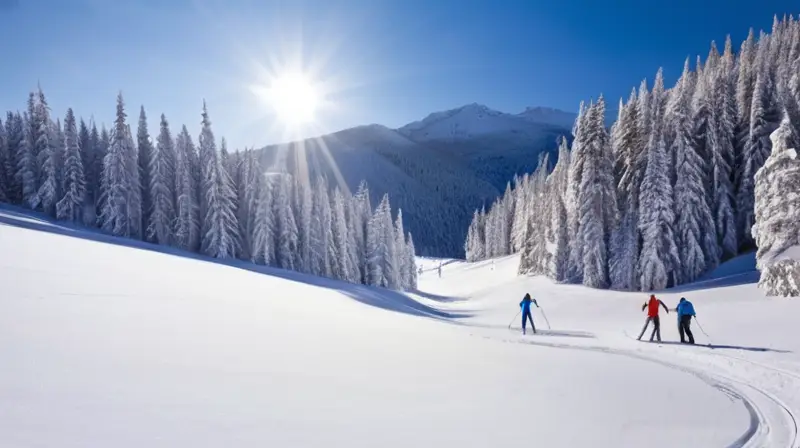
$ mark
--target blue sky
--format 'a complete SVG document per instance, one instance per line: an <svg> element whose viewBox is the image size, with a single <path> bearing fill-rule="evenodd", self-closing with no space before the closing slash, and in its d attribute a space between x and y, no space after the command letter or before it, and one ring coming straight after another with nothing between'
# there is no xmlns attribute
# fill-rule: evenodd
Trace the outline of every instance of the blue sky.
<svg viewBox="0 0 800 448"><path fill-rule="evenodd" d="M78 115L108 124L113 120L115 94L121 89L134 122L143 103L147 111L152 133L156 132L159 114L165 113L175 133L185 123L194 137L198 134L202 101L206 98L217 137L225 136L233 149L279 142L286 138L271 109L250 90L286 67L302 67L325 86L331 106L319 111L318 125L304 131L311 135L363 124L380 123L394 128L433 112L476 102L511 113L537 104L576 112L579 102L603 94L614 103L663 65L667 82L674 82L687 56L706 55L711 39L721 43L731 33L737 48L750 27L769 30L773 14L795 13L789 0L675 0L666 2L570 0L419 0L397 1L369 0L137 0L0 0L0 80L0 110L23 109L28 93L40 81L55 115L62 116L72 106Z"/></svg>

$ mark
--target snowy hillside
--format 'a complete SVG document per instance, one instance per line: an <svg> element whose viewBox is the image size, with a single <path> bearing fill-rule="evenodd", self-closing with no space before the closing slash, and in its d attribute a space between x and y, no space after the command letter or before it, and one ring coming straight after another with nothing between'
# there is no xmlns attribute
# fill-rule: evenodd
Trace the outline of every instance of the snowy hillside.
<svg viewBox="0 0 800 448"><path fill-rule="evenodd" d="M458 108L446 111L433 113L422 120L408 124L398 129L398 132L415 141L441 140L450 141L459 141L481 136L503 133L509 133L533 136L551 131L553 126L562 129L569 129L571 125L567 126L562 123L554 125L550 123L554 117L550 114L541 114L546 121L540 122L531 117L522 117L497 111L476 103L472 103Z"/></svg>
<svg viewBox="0 0 800 448"><path fill-rule="evenodd" d="M564 111L557 109L545 107L528 107L522 112L516 115L519 117L532 122L552 125L568 129L572 127L577 117L577 114Z"/></svg>
<svg viewBox="0 0 800 448"><path fill-rule="evenodd" d="M393 130L380 125L361 126L305 141L268 147L263 150L263 163L267 168L286 167L293 173L306 166L313 173L325 173L332 183L338 179L354 191L362 180L366 180L372 193L372 200L377 202L384 193L389 193L394 205L403 210L406 228L413 234L419 253L442 256L463 257L463 242L473 209L492 202L500 195L514 175L534 171L540 152L549 152L554 157L557 137L569 134L569 128L533 122L516 116L495 111L479 105L469 105L450 111L435 113L421 121ZM456 129L457 138L439 138L443 129Z"/></svg>
<svg viewBox="0 0 800 448"><path fill-rule="evenodd" d="M641 328L643 296L555 285L545 279L516 277L517 257L471 264L449 260L421 259L420 292L411 296L266 268L254 272L199 257L187 258L155 252L156 246L65 228L30 217L0 212L0 281L4 286L0 301L0 359L4 360L0 383L0 436L3 446L159 447L288 446L478 447L515 445L525 442L547 447L798 446L795 412L800 411L800 342L794 336L800 301L764 300L752 284L684 292L695 304L704 330L713 338L713 344L695 327L699 346L677 346L672 316L663 316L662 344L639 343L625 336ZM517 305L524 292L531 292L543 308L534 310L540 334L523 336L518 331ZM660 296L672 307L679 295L667 292Z"/></svg>

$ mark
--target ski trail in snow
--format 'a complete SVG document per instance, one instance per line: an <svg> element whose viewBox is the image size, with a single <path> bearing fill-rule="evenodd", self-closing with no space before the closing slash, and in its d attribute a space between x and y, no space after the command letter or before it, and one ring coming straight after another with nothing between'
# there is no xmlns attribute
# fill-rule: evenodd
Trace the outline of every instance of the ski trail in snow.
<svg viewBox="0 0 800 448"><path fill-rule="evenodd" d="M674 359L664 360L663 347L652 349L631 350L602 345L590 345L528 340L482 335L484 339L496 340L507 343L519 343L561 349L584 350L628 357L651 362L696 376L710 386L742 402L750 416L750 425L742 435L728 446L744 448L768 446L794 448L799 448L798 437L797 412L754 378L761 378L765 376L763 371L768 371L783 377L784 382L791 382L790 386L800 388L800 375L751 360L717 353L691 356L684 362ZM751 374L744 378L736 378L736 372L743 362L762 370L762 372L752 372L752 369L745 369ZM707 364L701 367L697 365L699 360ZM715 358L726 362L715 362ZM771 379L767 384L775 384Z"/></svg>

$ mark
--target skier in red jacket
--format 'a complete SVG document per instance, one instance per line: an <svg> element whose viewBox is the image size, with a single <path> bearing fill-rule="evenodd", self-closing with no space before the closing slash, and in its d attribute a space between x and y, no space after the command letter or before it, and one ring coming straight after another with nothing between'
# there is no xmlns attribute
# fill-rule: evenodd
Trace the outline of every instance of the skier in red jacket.
<svg viewBox="0 0 800 448"><path fill-rule="evenodd" d="M637 340L641 340L650 322L652 321L654 325L653 331L650 338L651 343L656 335L658 342L661 342L659 311L659 306L662 306L669 315L669 308L659 299L658 299L653 295L651 295L649 301L642 305L642 312L647 308L648 314L644 327L642 329L640 334L637 338Z"/></svg>

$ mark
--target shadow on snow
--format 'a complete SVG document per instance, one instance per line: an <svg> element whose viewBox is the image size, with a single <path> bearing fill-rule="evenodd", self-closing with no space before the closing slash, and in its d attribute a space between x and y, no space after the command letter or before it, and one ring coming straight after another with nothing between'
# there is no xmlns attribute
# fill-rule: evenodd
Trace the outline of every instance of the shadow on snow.
<svg viewBox="0 0 800 448"><path fill-rule="evenodd" d="M255 264L250 262L236 259L216 259L181 249L107 234L99 229L90 228L77 224L57 221L41 214L6 204L0 204L0 224L61 235L108 244L149 251L232 267L296 282L338 291L344 295L364 304L391 311L412 315L436 319L456 319L469 317L469 314L448 312L423 304L400 292L325 278L297 272Z"/></svg>
<svg viewBox="0 0 800 448"><path fill-rule="evenodd" d="M793 351L786 350L763 347L756 347L732 345L706 344L688 344L677 341L655 341L651 343L667 345L674 345L703 348L716 349L739 350L755 352L789 353ZM649 343L651 341L645 341Z"/></svg>

